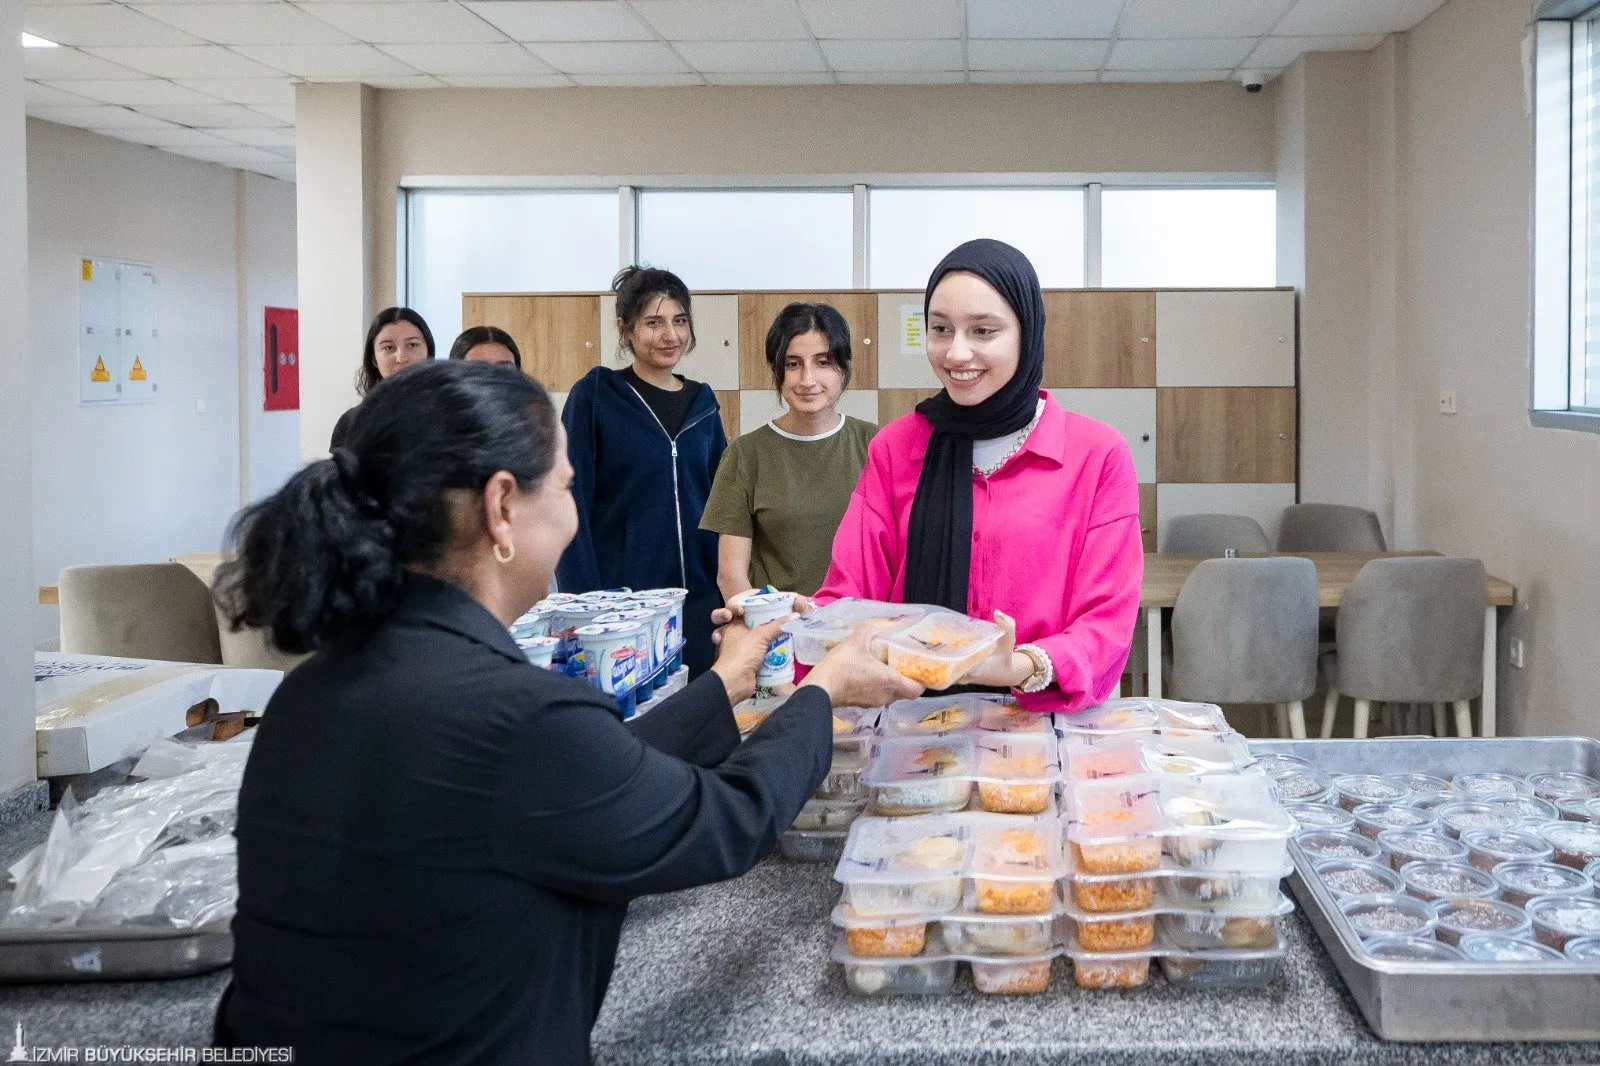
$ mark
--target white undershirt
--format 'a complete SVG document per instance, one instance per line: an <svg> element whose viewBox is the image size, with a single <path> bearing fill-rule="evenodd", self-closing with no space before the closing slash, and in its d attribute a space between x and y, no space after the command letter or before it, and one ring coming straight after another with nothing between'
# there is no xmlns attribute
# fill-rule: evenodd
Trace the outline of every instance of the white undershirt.
<svg viewBox="0 0 1600 1066"><path fill-rule="evenodd" d="M1007 455L1019 446L1037 424L1044 408L1046 402L1041 398L1037 403L1034 419L1027 427L1002 437L985 440L976 440L973 444L973 466L976 471L993 473Z"/></svg>
<svg viewBox="0 0 1600 1066"><path fill-rule="evenodd" d="M776 420L769 422L768 426L775 432L786 439L802 442L812 442L826 439L840 432L846 423L846 417L840 412L838 423L831 429L819 434L811 435L799 435L786 431L777 425Z"/></svg>

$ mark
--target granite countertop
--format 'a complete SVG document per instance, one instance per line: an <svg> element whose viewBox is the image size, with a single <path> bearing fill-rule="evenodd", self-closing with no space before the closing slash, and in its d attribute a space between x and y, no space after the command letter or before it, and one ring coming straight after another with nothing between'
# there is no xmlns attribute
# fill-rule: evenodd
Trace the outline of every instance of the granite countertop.
<svg viewBox="0 0 1600 1066"><path fill-rule="evenodd" d="M1285 922L1288 954L1279 982L1262 991L1181 992L1154 976L1149 987L1122 992L1085 992L1072 985L1069 967L1058 961L1051 992L1032 997L990 997L975 993L965 972L949 997L867 1000L846 993L840 968L828 961L834 934L826 919L838 896L829 868L772 860L735 882L638 901L623 934L617 969L592 1041L596 1066L683 1066L718 1063L760 1066L951 1066L955 1064L1181 1064L1265 1062L1278 1066L1364 1066L1368 1064L1600 1064L1600 1044L1405 1044L1379 1041L1365 1025L1309 925L1298 913ZM226 972L179 980L0 987L0 1035L21 1021L29 1044L199 1046L207 1043ZM8 865L44 838L49 819L36 815L0 832L0 866Z"/></svg>

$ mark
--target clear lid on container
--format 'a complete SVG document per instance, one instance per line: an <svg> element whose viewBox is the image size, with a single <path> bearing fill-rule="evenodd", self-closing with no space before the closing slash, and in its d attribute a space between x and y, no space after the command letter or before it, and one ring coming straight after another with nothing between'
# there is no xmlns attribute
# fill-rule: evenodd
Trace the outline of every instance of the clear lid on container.
<svg viewBox="0 0 1600 1066"><path fill-rule="evenodd" d="M849 903L839 902L829 916L834 926L846 929L868 928L873 929L910 927L934 922L946 916L944 912L888 916L865 916L860 914Z"/></svg>
<svg viewBox="0 0 1600 1066"><path fill-rule="evenodd" d="M982 713L977 725L978 729L991 732L1018 734L1036 734L1055 737L1053 714L1024 710L1007 697L979 695L973 698L983 701Z"/></svg>
<svg viewBox="0 0 1600 1066"><path fill-rule="evenodd" d="M1165 826L1161 808L1160 776L1151 773L1076 782L1068 789L1069 840L1081 844L1105 844L1159 836Z"/></svg>
<svg viewBox="0 0 1600 1066"><path fill-rule="evenodd" d="M1314 803L1290 803L1285 805L1285 809L1295 820L1301 831L1329 830L1346 831L1353 831L1355 824L1354 816L1348 811L1334 805Z"/></svg>
<svg viewBox="0 0 1600 1066"><path fill-rule="evenodd" d="M1577 896L1540 896L1528 901L1525 908L1528 915L1535 924L1547 927L1563 935L1577 937L1600 936L1600 899Z"/></svg>
<svg viewBox="0 0 1600 1066"><path fill-rule="evenodd" d="M1495 806L1487 803L1470 801L1446 804L1436 808L1441 826L1458 834L1470 829L1491 828L1506 829L1521 824L1520 816L1503 805Z"/></svg>
<svg viewBox="0 0 1600 1066"><path fill-rule="evenodd" d="M1294 841L1303 853L1315 860L1336 858L1375 861L1382 855L1382 849L1379 844L1357 833L1333 830L1317 830L1297 834Z"/></svg>
<svg viewBox="0 0 1600 1066"><path fill-rule="evenodd" d="M1270 776L1276 777L1289 772L1315 768L1310 761L1299 757L1277 753L1268 753L1258 757L1258 764L1261 769Z"/></svg>
<svg viewBox="0 0 1600 1066"><path fill-rule="evenodd" d="M1468 847L1459 841L1436 833L1423 830L1386 830L1379 833L1377 842L1382 851L1409 860L1432 860L1454 862L1464 861L1468 854Z"/></svg>
<svg viewBox="0 0 1600 1066"><path fill-rule="evenodd" d="M1410 790L1403 784L1390 778L1374 774L1344 774L1332 778L1332 786L1342 797L1346 797L1358 803L1402 803L1410 796Z"/></svg>
<svg viewBox="0 0 1600 1066"><path fill-rule="evenodd" d="M1188 779L1165 775L1160 779L1161 809L1171 831L1188 837L1199 836L1220 840L1284 840L1297 826L1275 796L1271 780L1264 775L1246 773L1235 775L1222 774Z"/></svg>
<svg viewBox="0 0 1600 1066"><path fill-rule="evenodd" d="M1248 906L1230 907L1222 911L1201 910L1191 906L1178 906L1160 899L1151 907L1142 910L1121 912L1094 912L1082 910L1068 898L1062 904L1061 913L1076 922L1097 923L1134 920L1161 915L1177 915L1185 918L1230 921L1237 919L1267 919L1283 917L1293 912L1294 903L1280 891L1274 902L1266 906Z"/></svg>
<svg viewBox="0 0 1600 1066"><path fill-rule="evenodd" d="M1168 774L1203 775L1240 772L1254 765L1255 761L1244 738L1234 732L1222 733L1170 731L1150 735L1139 741L1143 765L1149 770Z"/></svg>
<svg viewBox="0 0 1600 1066"><path fill-rule="evenodd" d="M1403 865L1400 872L1409 890L1416 895L1425 894L1438 897L1461 898L1480 898L1494 895L1498 891L1495 879L1480 869L1460 863L1429 860L1417 860Z"/></svg>
<svg viewBox="0 0 1600 1066"><path fill-rule="evenodd" d="M1040 881L1045 879L1054 880L1066 874L1067 866L1061 845L1061 827L1056 819L1040 818L1032 821L999 815L987 817L973 814L974 852L969 876L990 880Z"/></svg>
<svg viewBox="0 0 1600 1066"><path fill-rule="evenodd" d="M1583 821L1593 821L1600 817L1600 800L1584 798L1554 801L1562 820Z"/></svg>
<svg viewBox="0 0 1600 1066"><path fill-rule="evenodd" d="M1404 894L1377 894L1349 897L1339 902L1340 911L1363 938L1389 938L1411 936L1426 938L1436 926L1436 917L1428 904Z"/></svg>
<svg viewBox="0 0 1600 1066"><path fill-rule="evenodd" d="M874 708L851 708L846 707L833 709L833 737L835 745L841 745L864 741L873 736L879 717L879 711Z"/></svg>
<svg viewBox="0 0 1600 1066"><path fill-rule="evenodd" d="M1450 782L1443 777L1417 772L1401 772L1381 775L1414 795L1448 794L1452 791Z"/></svg>
<svg viewBox="0 0 1600 1066"><path fill-rule="evenodd" d="M1549 858L1553 852L1552 847L1535 833L1522 829L1474 829L1463 831L1459 840L1472 850L1507 859L1525 859L1531 861L1542 861Z"/></svg>
<svg viewBox="0 0 1600 1066"><path fill-rule="evenodd" d="M969 864L973 845L972 827L967 819L951 816L932 815L923 817L894 819L863 816L852 824L834 879L845 884L913 884L959 877Z"/></svg>
<svg viewBox="0 0 1600 1066"><path fill-rule="evenodd" d="M1322 771L1314 768L1295 768L1280 773L1273 776L1274 783L1284 800L1290 802L1316 802L1329 796L1333 789L1333 778Z"/></svg>
<svg viewBox="0 0 1600 1066"><path fill-rule="evenodd" d="M1535 963L1561 960L1562 954L1542 945L1519 937L1499 933L1481 932L1466 932L1461 935L1459 945L1462 956L1473 962Z"/></svg>
<svg viewBox="0 0 1600 1066"><path fill-rule="evenodd" d="M1551 801L1562 800L1600 798L1600 780L1583 774L1561 771L1546 771L1529 775L1525 780L1535 796Z"/></svg>
<svg viewBox="0 0 1600 1066"><path fill-rule="evenodd" d="M1004 634L997 624L939 608L928 608L922 617L908 625L876 635L874 643L896 651L946 663L960 663L975 657L988 656Z"/></svg>
<svg viewBox="0 0 1600 1066"><path fill-rule="evenodd" d="M1238 871L1221 869L1199 868L1182 865L1170 855L1162 855L1156 868L1142 871L1095 874L1086 873L1080 870L1069 850L1066 859L1066 879L1072 882L1097 885L1116 882L1150 880L1157 882L1176 880L1187 882L1211 882L1253 886L1263 881L1276 881L1289 876L1295 872L1294 864L1287 859L1274 869ZM1192 903L1173 901L1172 910L1193 913L1199 909ZM1216 909L1225 909L1230 916L1241 912L1236 905L1229 903L1224 907L1220 905Z"/></svg>
<svg viewBox="0 0 1600 1066"><path fill-rule="evenodd" d="M1434 906L1439 927L1461 933L1498 933L1509 936L1524 935L1531 929L1531 922L1521 908L1511 904L1488 898L1467 900L1459 899L1437 901Z"/></svg>
<svg viewBox="0 0 1600 1066"><path fill-rule="evenodd" d="M973 735L977 753L976 780L1009 784L1052 784L1062 779L1058 745L1054 735L1027 733L991 733L981 731Z"/></svg>
<svg viewBox="0 0 1600 1066"><path fill-rule="evenodd" d="M861 599L847 597L816 608L802 617L790 620L782 626L782 631L797 637L832 643L843 641L862 622L880 622L888 626L902 627L921 618L929 608L920 605Z"/></svg>
<svg viewBox="0 0 1600 1066"><path fill-rule="evenodd" d="M1372 803L1358 806L1352 813L1354 820L1360 825L1376 829L1380 832L1390 829L1426 830L1438 825L1438 816L1432 811L1402 804Z"/></svg>
<svg viewBox="0 0 1600 1066"><path fill-rule="evenodd" d="M976 771L976 748L974 739L969 733L934 737L881 738L875 743L870 762L862 778L864 783L873 787L885 787L948 779L972 779Z"/></svg>
<svg viewBox="0 0 1600 1066"><path fill-rule="evenodd" d="M1600 889L1600 859L1597 859L1584 866L1583 873L1596 883L1597 889Z"/></svg>
<svg viewBox="0 0 1600 1066"><path fill-rule="evenodd" d="M1533 796L1515 795L1498 795L1486 798L1481 801L1484 805L1507 811L1525 825L1534 825L1560 820L1560 813L1553 803Z"/></svg>
<svg viewBox="0 0 1600 1066"><path fill-rule="evenodd" d="M1404 882L1400 875L1391 868L1377 862L1355 859L1323 859L1314 862L1313 869L1320 881L1337 897L1401 892L1404 888Z"/></svg>
<svg viewBox="0 0 1600 1066"><path fill-rule="evenodd" d="M1563 950L1566 958L1573 961L1584 962L1600 962L1600 936L1587 936L1573 939L1568 941Z"/></svg>
<svg viewBox="0 0 1600 1066"><path fill-rule="evenodd" d="M1144 772L1141 744L1141 737L1133 734L1121 735L1100 735L1068 732L1062 742L1062 756L1066 775L1070 780L1079 781L1132 776Z"/></svg>
<svg viewBox="0 0 1600 1066"><path fill-rule="evenodd" d="M966 731L975 727L991 705L980 696L972 695L936 696L896 702L885 708L880 716L879 729L884 736L933 736Z"/></svg>
<svg viewBox="0 0 1600 1066"><path fill-rule="evenodd" d="M1063 716L1060 725L1065 733L1110 734L1148 732L1154 730L1182 730L1206 732L1225 732L1230 730L1220 708L1213 704L1193 703L1145 697L1112 700L1072 715Z"/></svg>
<svg viewBox="0 0 1600 1066"><path fill-rule="evenodd" d="M858 956L849 949L847 934L841 929L831 950L831 957L833 961L854 966L869 966L893 969L909 966L923 966L934 963L953 962L957 957L950 953L938 928L928 929L923 951L916 956L900 957ZM888 924L886 919L873 925Z"/></svg>
<svg viewBox="0 0 1600 1066"><path fill-rule="evenodd" d="M1590 879L1581 872L1569 867L1549 862L1515 861L1499 864L1492 872L1493 880L1502 891L1511 891L1525 896L1560 895L1587 895L1592 887Z"/></svg>
<svg viewBox="0 0 1600 1066"><path fill-rule="evenodd" d="M1508 774L1488 772L1456 774L1452 780L1452 789L1465 799L1476 800L1497 795L1531 794L1531 790L1523 778Z"/></svg>
<svg viewBox="0 0 1600 1066"><path fill-rule="evenodd" d="M1459 950L1441 942L1417 937L1396 937L1369 940L1364 943L1364 949L1367 955L1380 960L1404 962L1459 962L1463 956Z"/></svg>
<svg viewBox="0 0 1600 1066"><path fill-rule="evenodd" d="M1149 946L1123 951L1089 951L1082 947L1070 922L1062 922L1060 932L1060 944L1057 953L1085 963L1105 963L1134 962L1159 957L1193 959L1216 963L1238 963L1280 959L1287 953L1284 944L1271 948L1218 948L1190 949L1177 947L1160 929ZM1127 917L1124 915L1107 915L1108 918Z"/></svg>
<svg viewBox="0 0 1600 1066"><path fill-rule="evenodd" d="M1600 824L1580 822L1558 822L1553 824L1538 826L1535 831L1557 851L1600 858Z"/></svg>
<svg viewBox="0 0 1600 1066"><path fill-rule="evenodd" d="M785 702L787 697L775 697L753 698L745 700L734 707L732 712L738 729L741 735L747 735L763 723L770 714Z"/></svg>

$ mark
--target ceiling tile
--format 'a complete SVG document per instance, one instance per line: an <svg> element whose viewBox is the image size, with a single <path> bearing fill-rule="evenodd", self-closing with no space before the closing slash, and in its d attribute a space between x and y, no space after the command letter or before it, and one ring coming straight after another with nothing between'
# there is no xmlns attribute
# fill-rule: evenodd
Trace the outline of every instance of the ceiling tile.
<svg viewBox="0 0 1600 1066"><path fill-rule="evenodd" d="M1220 81L1229 77L1232 70L1216 69L1203 70L1128 70L1122 71L1108 70L1102 73L1100 81L1109 83L1190 83Z"/></svg>
<svg viewBox="0 0 1600 1066"><path fill-rule="evenodd" d="M836 82L832 74L825 72L820 73L792 72L783 73L749 72L732 73L722 72L707 72L704 76L708 84L730 86L776 85L807 85L832 84Z"/></svg>
<svg viewBox="0 0 1600 1066"><path fill-rule="evenodd" d="M41 0L36 5L43 7L84 6L109 4L112 0Z"/></svg>
<svg viewBox="0 0 1600 1066"><path fill-rule="evenodd" d="M1125 0L967 0L967 16L968 32L972 38L1049 38L1075 39L1111 38Z"/></svg>
<svg viewBox="0 0 1600 1066"><path fill-rule="evenodd" d="M833 41L821 41L821 47L834 71L872 72L917 71L950 71L963 69L962 47L960 41L869 41L865 40Z"/></svg>
<svg viewBox="0 0 1600 1066"><path fill-rule="evenodd" d="M51 86L40 82L26 81L24 85L24 99L27 106L89 106L97 102L97 98L93 99L70 91L66 88ZM65 84L69 86L80 83L70 82Z"/></svg>
<svg viewBox="0 0 1600 1066"><path fill-rule="evenodd" d="M452 87L467 88L546 88L569 87L574 84L571 78L561 74L527 75L440 75L439 80Z"/></svg>
<svg viewBox="0 0 1600 1066"><path fill-rule="evenodd" d="M272 76L276 71L261 66L235 51L216 45L169 48L144 48L100 47L87 49L93 54L153 76L169 78L215 78Z"/></svg>
<svg viewBox="0 0 1600 1066"><path fill-rule="evenodd" d="M246 168L252 166L276 166L284 162L283 158L258 148L224 142L220 147L190 147L182 149L180 154L193 158L239 168Z"/></svg>
<svg viewBox="0 0 1600 1066"><path fill-rule="evenodd" d="M373 88L398 90L405 89L438 88L443 87L443 82L437 77L427 74L414 74L403 76L370 77L363 79L363 83Z"/></svg>
<svg viewBox="0 0 1600 1066"><path fill-rule="evenodd" d="M654 39L654 33L630 13L625 5L615 0L494 0L490 2L467 3L468 8L518 41L641 41Z"/></svg>
<svg viewBox="0 0 1600 1066"><path fill-rule="evenodd" d="M274 128L217 128L204 130L223 140L265 149L276 147L293 149L295 141L295 130L291 127L278 127Z"/></svg>
<svg viewBox="0 0 1600 1066"><path fill-rule="evenodd" d="M939 72L933 71L920 72L898 71L864 72L842 71L837 74L838 81L843 84L950 84L963 83L967 77L960 71Z"/></svg>
<svg viewBox="0 0 1600 1066"><path fill-rule="evenodd" d="M1204 0L1203 4L1191 0L1129 0L1117 30L1119 38L1147 38L1164 39L1260 36L1272 28L1294 0Z"/></svg>
<svg viewBox="0 0 1600 1066"><path fill-rule="evenodd" d="M793 0L634 0L633 10L668 40L728 41L733 40L791 40L810 39L811 33L803 21Z"/></svg>
<svg viewBox="0 0 1600 1066"><path fill-rule="evenodd" d="M453 44L505 41L505 34L454 2L377 2L307 3L304 10L362 41L375 44Z"/></svg>
<svg viewBox="0 0 1600 1066"><path fill-rule="evenodd" d="M294 82L286 77L233 79L184 79L177 83L227 102L249 105L270 104L294 105Z"/></svg>
<svg viewBox="0 0 1600 1066"><path fill-rule="evenodd" d="M1095 82L1098 78L1098 70L1070 71L1033 70L993 71L975 70L970 72L969 79L973 84L1066 84Z"/></svg>
<svg viewBox="0 0 1600 1066"><path fill-rule="evenodd" d="M1008 71L1099 70L1109 49L1108 42L1097 40L1006 40L981 39L968 41L967 66L973 70Z"/></svg>
<svg viewBox="0 0 1600 1066"><path fill-rule="evenodd" d="M31 116L60 124L95 130L118 129L157 129L166 127L168 123L157 118L128 108L106 105L81 107L29 107L26 112Z"/></svg>
<svg viewBox="0 0 1600 1066"><path fill-rule="evenodd" d="M530 44L528 49L556 70L571 74L643 74L688 72L685 64L668 46L659 42L567 42Z"/></svg>
<svg viewBox="0 0 1600 1066"><path fill-rule="evenodd" d="M144 78L119 80L77 81L63 83L74 91L102 103L134 107L150 104L201 104L216 103L217 99L202 92L161 79Z"/></svg>
<svg viewBox="0 0 1600 1066"><path fill-rule="evenodd" d="M697 86L703 84L703 79L699 74L666 72L646 74L575 74L571 77L579 86L604 87L674 87Z"/></svg>
<svg viewBox="0 0 1600 1066"><path fill-rule="evenodd" d="M231 3L187 3L140 5L137 10L212 42L231 45L316 44L349 42L351 37L281 0L269 2L247 4Z"/></svg>
<svg viewBox="0 0 1600 1066"><path fill-rule="evenodd" d="M295 110L293 104L287 105L252 105L252 109L272 117L282 123L293 124L295 120Z"/></svg>
<svg viewBox="0 0 1600 1066"><path fill-rule="evenodd" d="M268 66L300 78L351 81L370 77L405 76L416 72L370 45L362 44L291 46L239 46L238 51Z"/></svg>
<svg viewBox="0 0 1600 1066"><path fill-rule="evenodd" d="M1384 40L1384 34L1375 34L1364 36L1306 37L1284 37L1274 36L1263 39L1245 61L1246 65L1268 69L1279 69L1287 66L1300 55L1307 52L1368 51L1374 48Z"/></svg>
<svg viewBox="0 0 1600 1066"><path fill-rule="evenodd" d="M22 49L24 74L27 79L44 81L67 80L93 80L143 77L141 73L127 67L73 48L63 47L52 49Z"/></svg>
<svg viewBox="0 0 1600 1066"><path fill-rule="evenodd" d="M1410 29L1442 5L1443 0L1341 0L1336 4L1323 0L1299 0L1273 30L1274 35L1289 36L1336 36L1399 32Z"/></svg>
<svg viewBox="0 0 1600 1066"><path fill-rule="evenodd" d="M503 42L492 44L402 44L381 46L382 51L416 69L435 76L458 75L550 75L551 70L518 44Z"/></svg>
<svg viewBox="0 0 1600 1066"><path fill-rule="evenodd" d="M1106 69L1123 70L1196 70L1234 67L1242 62L1256 42L1253 38L1223 38L1219 39L1193 39L1178 41L1136 40L1119 40L1114 46L1106 63Z"/></svg>
<svg viewBox="0 0 1600 1066"><path fill-rule="evenodd" d="M118 134L122 139L157 147L222 146L229 143L213 135L194 129L174 125L161 129L141 130Z"/></svg>
<svg viewBox="0 0 1600 1066"><path fill-rule="evenodd" d="M199 128L249 127L268 128L280 126L281 122L272 116L240 105L226 104L210 105L154 105L144 108L145 113L181 125Z"/></svg>
<svg viewBox="0 0 1600 1066"><path fill-rule="evenodd" d="M201 39L119 4L65 7L27 7L22 28L26 31L63 45L82 46L173 46L202 44Z"/></svg>
<svg viewBox="0 0 1600 1066"><path fill-rule="evenodd" d="M816 44L810 41L749 41L745 42L679 42L675 49L694 68L703 72L736 73L763 73L827 72L827 66Z"/></svg>
<svg viewBox="0 0 1600 1066"><path fill-rule="evenodd" d="M818 39L855 40L873 39L882 40L953 39L965 35L962 0L918 0L914 4L900 0L799 0L800 9L813 33Z"/></svg>

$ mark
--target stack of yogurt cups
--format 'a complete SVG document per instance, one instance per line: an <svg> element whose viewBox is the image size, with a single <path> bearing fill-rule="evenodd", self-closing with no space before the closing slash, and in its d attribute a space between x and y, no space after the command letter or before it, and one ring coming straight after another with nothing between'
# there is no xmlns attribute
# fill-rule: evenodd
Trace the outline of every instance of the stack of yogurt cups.
<svg viewBox="0 0 1600 1066"><path fill-rule="evenodd" d="M686 684L686 670L682 667L684 606L688 591L674 588L636 592L628 589L606 590L580 594L560 593L549 595L510 627L511 634L531 664L583 680L615 698L625 718L636 715Z"/></svg>

